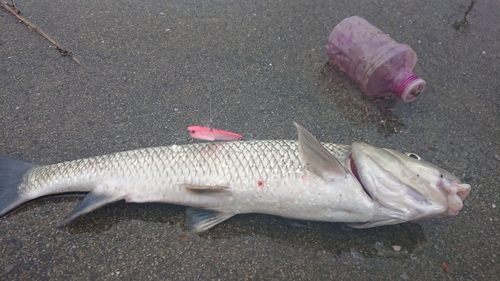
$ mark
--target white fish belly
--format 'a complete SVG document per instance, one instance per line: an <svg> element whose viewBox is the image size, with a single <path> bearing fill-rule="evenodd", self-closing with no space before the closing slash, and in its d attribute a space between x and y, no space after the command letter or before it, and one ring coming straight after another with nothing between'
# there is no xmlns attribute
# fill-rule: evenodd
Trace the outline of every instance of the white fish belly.
<svg viewBox="0 0 500 281"><path fill-rule="evenodd" d="M311 172L302 170L285 179L268 178L255 181L253 185L249 185L236 190L233 196L234 200L227 211L237 213L263 213L298 219L337 222L365 222L370 220L374 213L374 203L367 195L357 180L350 173L343 179L339 179L332 182L327 182Z"/></svg>

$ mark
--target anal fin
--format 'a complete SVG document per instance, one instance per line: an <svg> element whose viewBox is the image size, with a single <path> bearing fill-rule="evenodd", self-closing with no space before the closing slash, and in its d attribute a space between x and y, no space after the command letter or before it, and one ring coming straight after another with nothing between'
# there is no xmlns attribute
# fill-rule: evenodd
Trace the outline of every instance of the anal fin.
<svg viewBox="0 0 500 281"><path fill-rule="evenodd" d="M95 189L89 193L83 200L73 211L67 218L61 221L57 225L58 228L67 224L78 217L84 214L88 213L101 207L107 204L121 200L123 196L118 194L114 195L105 194Z"/></svg>
<svg viewBox="0 0 500 281"><path fill-rule="evenodd" d="M186 211L186 225L188 229L194 232L201 232L207 230L220 223L235 215L232 213L227 213L210 210L198 208L189 207Z"/></svg>

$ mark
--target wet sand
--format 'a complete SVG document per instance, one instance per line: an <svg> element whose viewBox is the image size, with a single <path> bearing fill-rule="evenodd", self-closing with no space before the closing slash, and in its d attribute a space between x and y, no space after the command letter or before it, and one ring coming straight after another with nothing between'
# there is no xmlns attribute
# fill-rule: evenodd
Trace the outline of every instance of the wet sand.
<svg viewBox="0 0 500 281"><path fill-rule="evenodd" d="M499 1L477 1L463 21L471 1L437 2L407 1L403 4L392 1L295 1L146 1L16 1L23 16L74 54L87 70L61 54L46 40L0 9L0 154L36 163L47 164L124 150L186 142L188 125L210 125L258 139L293 139L297 137L292 121L299 122L321 141L347 144L358 140L382 147L418 153L424 159L452 172L472 186L472 192L458 216L355 231L342 224L294 221L266 215L239 215L204 233L194 235L184 228L184 207L165 204L112 204L80 218L62 229L55 224L69 214L82 198L50 198L36 201L0 219L0 279L7 280L344 280L492 280L500 275L499 256L500 251L498 183L500 179L500 27L497 19L500 9ZM356 84L334 66L328 64L324 46L330 31L341 19L354 14L364 17L399 42L409 44L418 54L416 73L427 81L427 89L415 102L408 104L392 100L374 101L363 98ZM397 253L392 246L402 246Z"/></svg>

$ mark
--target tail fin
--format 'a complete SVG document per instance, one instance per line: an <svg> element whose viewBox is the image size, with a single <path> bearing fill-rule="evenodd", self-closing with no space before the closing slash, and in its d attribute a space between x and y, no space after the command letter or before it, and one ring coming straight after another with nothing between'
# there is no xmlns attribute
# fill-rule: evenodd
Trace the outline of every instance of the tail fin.
<svg viewBox="0 0 500 281"><path fill-rule="evenodd" d="M19 187L23 180L24 175L31 169L37 165L16 159L0 155L0 217L16 207L23 202L22 198L19 195Z"/></svg>

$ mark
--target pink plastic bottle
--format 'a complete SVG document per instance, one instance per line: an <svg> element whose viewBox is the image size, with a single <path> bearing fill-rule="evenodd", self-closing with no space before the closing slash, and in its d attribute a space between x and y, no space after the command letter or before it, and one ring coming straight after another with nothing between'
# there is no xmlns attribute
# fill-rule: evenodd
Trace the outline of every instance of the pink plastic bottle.
<svg viewBox="0 0 500 281"><path fill-rule="evenodd" d="M329 60L337 65L359 83L362 91L369 96L377 98L394 94L405 102L412 102L424 89L427 83L412 72L417 60L417 55L411 47L405 44L399 44L387 35L364 19L357 16L352 16L341 21L333 30L329 36L326 49Z"/></svg>

